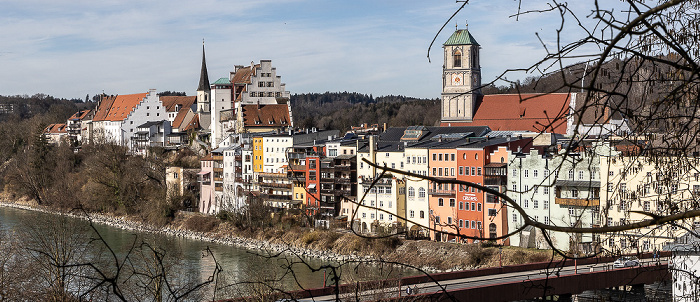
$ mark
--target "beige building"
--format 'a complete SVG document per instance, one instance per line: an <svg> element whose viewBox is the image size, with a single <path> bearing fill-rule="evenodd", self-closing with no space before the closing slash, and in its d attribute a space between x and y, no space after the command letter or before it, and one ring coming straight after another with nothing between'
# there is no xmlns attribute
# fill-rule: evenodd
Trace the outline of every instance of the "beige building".
<svg viewBox="0 0 700 302"><path fill-rule="evenodd" d="M600 222L604 226L619 226L637 222L651 218L641 212L656 214L664 216L683 212L697 208L697 197L700 192L700 166L696 158L661 156L655 157L652 162L648 156L631 155L612 150L607 154L601 157L600 164L602 183L607 185L601 188ZM666 224L606 234L601 237L602 247L612 251L631 252L660 250L666 244L699 225L700 218L677 221L676 225Z"/></svg>

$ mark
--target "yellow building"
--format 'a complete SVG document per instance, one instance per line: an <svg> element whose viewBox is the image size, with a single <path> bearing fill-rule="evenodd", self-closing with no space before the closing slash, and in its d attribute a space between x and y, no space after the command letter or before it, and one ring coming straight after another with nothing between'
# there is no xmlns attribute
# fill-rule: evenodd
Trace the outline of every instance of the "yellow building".
<svg viewBox="0 0 700 302"><path fill-rule="evenodd" d="M259 137L255 136L257 137L253 137L253 170L256 174L257 173L263 172L264 155L263 148L263 137Z"/></svg>

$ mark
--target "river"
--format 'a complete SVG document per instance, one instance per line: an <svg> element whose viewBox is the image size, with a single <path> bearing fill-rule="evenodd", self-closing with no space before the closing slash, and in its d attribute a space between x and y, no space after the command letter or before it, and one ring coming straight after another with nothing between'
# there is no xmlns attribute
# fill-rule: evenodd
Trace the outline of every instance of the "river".
<svg viewBox="0 0 700 302"><path fill-rule="evenodd" d="M212 257L205 255L204 251L209 247L221 268L226 284L235 284L247 281L263 281L288 290L299 290L297 283L306 289L322 287L324 283L324 270L314 272L308 267L317 268L329 264L316 259L301 259L289 256L272 258L260 256L266 251L252 251L243 248L157 234L129 231L97 223L96 229L110 247L115 250L118 257L124 257L134 242L146 242L165 251L168 262L172 262L178 271L172 273L171 276L187 276L188 280L198 280L203 281L211 275L216 265ZM42 225L39 232L48 232L44 227L51 228L57 220L62 219L57 215L0 206L0 231L17 236L17 231L27 227L27 223ZM384 278L388 276L411 275L416 273L400 269L372 266L357 267L346 265L340 271L342 283ZM86 240L97 237L94 231L89 228L74 228ZM227 288L233 297L240 293L250 293L236 288L250 285L238 285ZM88 222L75 218L69 218L74 223L85 226ZM325 273L330 277L330 271L326 269ZM88 251L95 254L101 251ZM300 259L308 265L302 264ZM296 263L290 266L290 262Z"/></svg>

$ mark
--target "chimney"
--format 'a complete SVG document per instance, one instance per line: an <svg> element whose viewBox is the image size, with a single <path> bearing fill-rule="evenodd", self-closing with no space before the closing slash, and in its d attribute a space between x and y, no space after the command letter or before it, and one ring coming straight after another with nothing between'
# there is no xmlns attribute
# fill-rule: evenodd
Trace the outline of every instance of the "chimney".
<svg viewBox="0 0 700 302"><path fill-rule="evenodd" d="M387 130L387 123L383 123L383 132L386 132Z"/></svg>

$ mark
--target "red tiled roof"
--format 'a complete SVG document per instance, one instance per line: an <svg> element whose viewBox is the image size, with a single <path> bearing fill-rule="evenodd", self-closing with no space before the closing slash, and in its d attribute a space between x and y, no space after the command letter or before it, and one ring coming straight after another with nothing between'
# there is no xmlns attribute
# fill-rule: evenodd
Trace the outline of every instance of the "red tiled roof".
<svg viewBox="0 0 700 302"><path fill-rule="evenodd" d="M200 128L199 119L199 114L195 114L195 115L190 122L183 130L186 131L191 130L195 130Z"/></svg>
<svg viewBox="0 0 700 302"><path fill-rule="evenodd" d="M268 105L242 105L242 111L243 119L245 127L281 127L292 126L290 120L290 113L286 104L272 104Z"/></svg>
<svg viewBox="0 0 700 302"><path fill-rule="evenodd" d="M102 100L97 110L93 119L95 121L121 121L127 118L129 114L147 95L147 93L141 93L139 94L109 96L105 96Z"/></svg>
<svg viewBox="0 0 700 302"><path fill-rule="evenodd" d="M552 133L565 134L567 130L567 117L571 100L571 94L565 93L555 93L551 94L520 94L484 95L473 117L473 125L483 125L488 126L493 130L527 130L537 132L547 132Z"/></svg>
<svg viewBox="0 0 700 302"><path fill-rule="evenodd" d="M66 126L66 124L60 124L56 123L58 124L51 124L47 126L44 130L44 133L67 133Z"/></svg>
<svg viewBox="0 0 700 302"><path fill-rule="evenodd" d="M172 127L175 128L179 128L190 110L190 108L188 107L182 107L178 112L172 124Z"/></svg>
<svg viewBox="0 0 700 302"><path fill-rule="evenodd" d="M91 110L81 110L72 115L69 119L70 120L82 120L91 113Z"/></svg>
<svg viewBox="0 0 700 302"><path fill-rule="evenodd" d="M196 96L160 96L160 100L165 108L167 112L175 112L177 105L181 105L181 108L190 107L194 104L196 100Z"/></svg>
<svg viewBox="0 0 700 302"><path fill-rule="evenodd" d="M261 67L259 66L261 65L257 64L253 66L248 66L240 68L237 70L231 82L235 85L238 84L247 84L251 83L250 79L252 74L253 74L255 69Z"/></svg>

